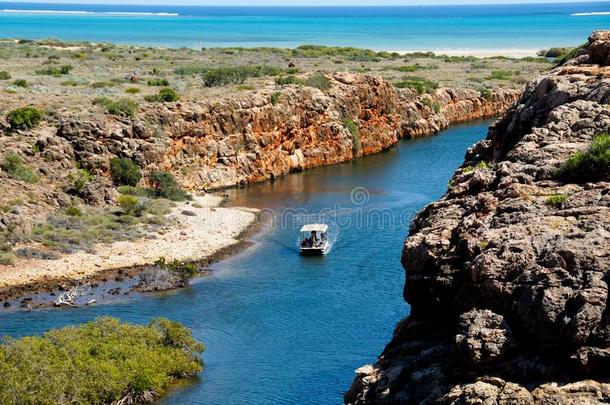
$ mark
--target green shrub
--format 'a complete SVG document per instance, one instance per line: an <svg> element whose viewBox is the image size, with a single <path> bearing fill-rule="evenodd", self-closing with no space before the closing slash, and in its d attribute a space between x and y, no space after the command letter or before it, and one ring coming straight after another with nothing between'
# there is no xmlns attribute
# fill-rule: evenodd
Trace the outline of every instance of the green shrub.
<svg viewBox="0 0 610 405"><path fill-rule="evenodd" d="M15 254L11 252L0 252L0 265L12 266L15 265L16 261L17 258ZM0 398L2 398L1 394Z"/></svg>
<svg viewBox="0 0 610 405"><path fill-rule="evenodd" d="M588 46L588 44L583 44L579 46L574 48L564 48L564 51L555 58L553 62L557 64L557 65L561 65L565 64L568 60L573 59L577 55L580 50Z"/></svg>
<svg viewBox="0 0 610 405"><path fill-rule="evenodd" d="M166 87L169 86L169 81L165 78L156 78L152 79L149 79L146 83L150 86L162 86Z"/></svg>
<svg viewBox="0 0 610 405"><path fill-rule="evenodd" d="M582 183L600 181L606 181L610 179L610 135L603 133L595 137L592 144L586 152L578 152L572 156L558 168L554 174L555 178L568 182L577 183Z"/></svg>
<svg viewBox="0 0 610 405"><path fill-rule="evenodd" d="M78 206L74 205L72 205L66 209L66 215L73 217L79 217L83 216L83 212L82 211Z"/></svg>
<svg viewBox="0 0 610 405"><path fill-rule="evenodd" d="M548 197L545 202L548 206L549 205L556 207L560 207L567 199L566 195L559 194L555 194Z"/></svg>
<svg viewBox="0 0 610 405"><path fill-rule="evenodd" d="M554 47L547 50L542 50L538 52L538 55L541 56L548 58L556 58L567 53L571 51L575 48L569 47Z"/></svg>
<svg viewBox="0 0 610 405"><path fill-rule="evenodd" d="M352 137L352 150L354 156L359 156L362 154L361 139L359 129L356 123L350 118L346 118L344 121L344 125L350 133Z"/></svg>
<svg viewBox="0 0 610 405"><path fill-rule="evenodd" d="M18 87L24 88L28 88L29 87L29 83L24 79L18 79L14 81L13 81L12 85Z"/></svg>
<svg viewBox="0 0 610 405"><path fill-rule="evenodd" d="M161 197L169 199L173 201L182 201L186 199L187 195L178 184L173 175L167 171L157 170L149 174L148 179L152 194L156 197Z"/></svg>
<svg viewBox="0 0 610 405"><path fill-rule="evenodd" d="M278 101L279 102L281 95L281 93L279 92L275 92L270 95L270 100L272 104L273 105L277 105Z"/></svg>
<svg viewBox="0 0 610 405"><path fill-rule="evenodd" d="M71 179L73 183L72 187L78 194L82 190L87 183L92 180L93 177L90 172L86 169L78 169L76 173L71 173Z"/></svg>
<svg viewBox="0 0 610 405"><path fill-rule="evenodd" d="M485 79L490 80L508 80L512 77L514 73L513 71L505 70L493 70L490 75Z"/></svg>
<svg viewBox="0 0 610 405"><path fill-rule="evenodd" d="M117 187L117 191L122 194L141 197L146 197L150 195L149 191L147 189L140 187L126 185L122 185Z"/></svg>
<svg viewBox="0 0 610 405"><path fill-rule="evenodd" d="M276 78L275 82L279 85L288 85L292 84L303 85L304 83L303 79L298 78L294 75L288 75L284 76L280 76Z"/></svg>
<svg viewBox="0 0 610 405"><path fill-rule="evenodd" d="M238 90L243 91L250 91L255 89L255 87L251 85L239 85L238 88Z"/></svg>
<svg viewBox="0 0 610 405"><path fill-rule="evenodd" d="M170 88L161 89L157 95L150 95L145 97L145 100L149 102L174 102L179 100L180 98L179 94L174 90Z"/></svg>
<svg viewBox="0 0 610 405"><path fill-rule="evenodd" d="M140 167L130 159L126 158L122 158L114 157L110 162L111 176L114 184L118 186L136 186L142 177Z"/></svg>
<svg viewBox="0 0 610 405"><path fill-rule="evenodd" d="M495 168L495 164L484 161L480 161L475 165L469 165L464 167L463 170L464 173L468 173L472 172L477 169L492 170Z"/></svg>
<svg viewBox="0 0 610 405"><path fill-rule="evenodd" d="M19 156L13 153L9 153L11 154L6 155L3 162L0 164L0 168L8 174L12 178L24 181L30 183L34 183L38 180L38 176L28 167L24 164Z"/></svg>
<svg viewBox="0 0 610 405"><path fill-rule="evenodd" d="M183 263L175 259L169 263L164 257L160 257L154 264L162 269L166 269L175 274L178 275L183 285L189 280L196 276L199 272L197 268L194 264L190 263Z"/></svg>
<svg viewBox="0 0 610 405"><path fill-rule="evenodd" d="M11 79L11 76L9 72L5 71L0 71L0 80L7 80Z"/></svg>
<svg viewBox="0 0 610 405"><path fill-rule="evenodd" d="M397 70L400 72L414 72L423 68L418 64L414 64L416 65L408 65L399 67L395 70Z"/></svg>
<svg viewBox="0 0 610 405"><path fill-rule="evenodd" d="M439 102L437 101L435 101L432 107L435 113L438 114L441 112L441 106Z"/></svg>
<svg viewBox="0 0 610 405"><path fill-rule="evenodd" d="M57 76L70 74L70 71L74 68L70 65L61 65L63 66L55 67L49 67L45 69L41 69L34 71L37 73L35 74L44 75Z"/></svg>
<svg viewBox="0 0 610 405"><path fill-rule="evenodd" d="M37 108L30 106L26 106L9 112L7 116L7 120L9 124L12 129L31 129L35 127L39 124L43 117L43 112Z"/></svg>
<svg viewBox="0 0 610 405"><path fill-rule="evenodd" d="M136 212L140 206L140 202L139 198L131 195L120 195L117 199L117 203L123 210L127 214L132 214Z"/></svg>
<svg viewBox="0 0 610 405"><path fill-rule="evenodd" d="M0 371L4 377L0 388L1 402L6 405L67 403L76 404L142 403L148 402L164 392L175 379L191 377L202 371L203 366L199 355L205 347L193 338L192 331L178 323L162 318L155 319L146 326L131 325L105 316L94 321L47 332L40 336L25 337L17 340L7 338L0 347Z"/></svg>
<svg viewBox="0 0 610 405"><path fill-rule="evenodd" d="M63 86L67 86L74 87L79 85L79 82L78 82L74 80L68 80L61 82L62 87Z"/></svg>
<svg viewBox="0 0 610 405"><path fill-rule="evenodd" d="M262 65L256 66L223 67L212 69L208 69L202 72L202 78L205 87L223 86L229 84L242 84L248 78L253 77L276 76L282 73L282 69L277 67Z"/></svg>
<svg viewBox="0 0 610 405"><path fill-rule="evenodd" d="M480 95L487 101L491 101L492 97L492 93L490 89L486 88L484 88L480 90Z"/></svg>
<svg viewBox="0 0 610 405"><path fill-rule="evenodd" d="M132 87L125 89L125 93L130 94L135 94L140 93L140 89L138 88Z"/></svg>
<svg viewBox="0 0 610 405"><path fill-rule="evenodd" d="M438 87L438 83L433 82L429 80L420 77L412 76L408 76L399 82L395 83L395 86L399 88L409 88L415 90L419 94L430 93Z"/></svg>
<svg viewBox="0 0 610 405"><path fill-rule="evenodd" d="M122 98L117 100L112 100L104 97L94 99L93 104L104 106L107 112L113 115L122 115L131 117L134 116L138 109L138 104L134 101L126 98Z"/></svg>
<svg viewBox="0 0 610 405"><path fill-rule="evenodd" d="M105 81L101 81L99 82L95 82L90 85L93 88L97 89L101 88L114 87L115 85L115 83Z"/></svg>
<svg viewBox="0 0 610 405"><path fill-rule="evenodd" d="M326 78L323 74L319 73L314 73L306 79L304 84L307 86L316 88L320 90L325 91L329 90L333 86L330 80Z"/></svg>

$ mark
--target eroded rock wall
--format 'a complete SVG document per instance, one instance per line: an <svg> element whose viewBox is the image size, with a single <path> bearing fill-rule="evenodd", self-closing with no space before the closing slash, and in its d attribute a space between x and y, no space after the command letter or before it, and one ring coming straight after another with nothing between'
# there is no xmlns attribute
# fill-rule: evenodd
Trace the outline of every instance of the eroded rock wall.
<svg viewBox="0 0 610 405"><path fill-rule="evenodd" d="M487 139L472 147L444 197L426 208L414 218L401 258L408 277L403 295L411 307L411 315L397 326L393 338L375 364L358 369L356 379L344 399L348 404L433 403L452 404L588 404L610 403L610 315L608 287L610 276L610 180L572 185L554 180L554 171L575 152L587 150L595 136L610 129L610 32L596 32L575 59L530 83L518 103L490 129ZM565 202L548 202L552 195L565 196Z"/></svg>
<svg viewBox="0 0 610 405"><path fill-rule="evenodd" d="M273 178L294 171L351 160L356 156L376 153L392 146L401 138L425 136L439 131L454 123L497 115L506 110L520 96L516 90L496 90L486 100L473 90L438 89L435 94L420 96L410 89L397 89L379 77L336 72L330 79L332 86L327 92L303 86L285 88L274 94L274 89L266 89L238 98L209 101L148 105L132 120L77 114L59 119L57 135L74 145L76 159L94 171L106 171L110 157L116 155L134 158L145 168L159 167L173 171L184 187L191 188L221 188ZM348 120L354 121L358 132L348 130Z"/></svg>

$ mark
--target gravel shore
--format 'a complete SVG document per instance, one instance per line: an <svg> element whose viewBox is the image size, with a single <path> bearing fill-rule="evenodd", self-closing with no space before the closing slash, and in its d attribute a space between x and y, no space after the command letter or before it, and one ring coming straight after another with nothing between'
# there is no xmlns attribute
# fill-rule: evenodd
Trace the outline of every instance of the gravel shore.
<svg viewBox="0 0 610 405"><path fill-rule="evenodd" d="M109 244L96 245L93 251L65 254L56 260L22 260L14 267L0 265L0 290L26 285L45 284L53 280L80 279L116 269L140 267L152 264L160 257L194 262L203 260L229 247L241 243L240 236L256 222L257 210L248 208L220 207L222 197L212 195L196 196L189 203L178 203L167 216L171 223L167 229L148 238L132 241L122 241Z"/></svg>

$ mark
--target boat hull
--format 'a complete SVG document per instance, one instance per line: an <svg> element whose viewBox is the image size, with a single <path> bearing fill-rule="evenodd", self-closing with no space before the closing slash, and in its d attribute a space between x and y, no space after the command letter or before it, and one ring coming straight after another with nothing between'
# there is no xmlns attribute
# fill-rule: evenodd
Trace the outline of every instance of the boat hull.
<svg viewBox="0 0 610 405"><path fill-rule="evenodd" d="M325 247L313 248L300 248L300 254L306 256L318 256L323 255L327 253L327 246L323 246Z"/></svg>

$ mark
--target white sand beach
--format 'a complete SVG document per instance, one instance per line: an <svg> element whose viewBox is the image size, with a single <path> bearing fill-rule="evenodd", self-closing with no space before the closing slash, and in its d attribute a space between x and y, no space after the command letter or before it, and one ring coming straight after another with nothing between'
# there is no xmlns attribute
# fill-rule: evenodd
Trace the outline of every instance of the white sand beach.
<svg viewBox="0 0 610 405"><path fill-rule="evenodd" d="M23 259L17 262L16 266L0 266L0 288L29 284L44 280L67 278L78 279L108 270L153 264L159 257L165 257L170 260L177 259L181 261L198 261L213 255L222 249L240 243L239 235L256 222L257 210L245 208L223 208L219 206L222 201L221 197L212 195L196 196L191 203L178 203L167 216L171 223L154 238L131 241L122 241L104 245L96 245L93 252L80 252L62 255L58 260ZM182 214L186 210L190 211L188 215Z"/></svg>

